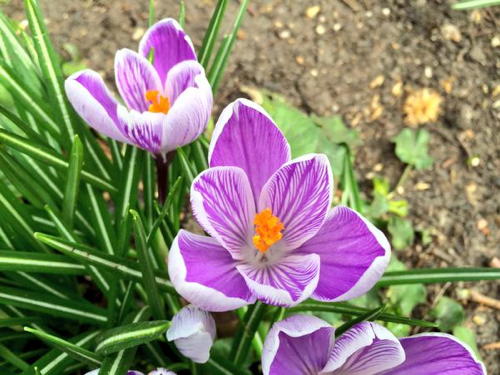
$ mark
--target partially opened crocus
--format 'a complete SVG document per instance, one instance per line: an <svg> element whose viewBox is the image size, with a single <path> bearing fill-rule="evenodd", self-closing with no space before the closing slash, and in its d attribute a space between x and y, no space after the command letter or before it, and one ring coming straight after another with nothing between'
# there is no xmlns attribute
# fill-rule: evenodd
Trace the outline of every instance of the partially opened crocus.
<svg viewBox="0 0 500 375"><path fill-rule="evenodd" d="M327 156L320 154L310 154L291 160L289 144L277 126L261 107L251 101L239 99L224 109L216 125L209 149L209 168L194 180L191 190L192 209L197 220L210 237L197 235L181 230L173 242L168 260L170 278L178 293L193 304L210 311L228 311L259 300L266 303L283 306L293 306L310 297L324 301L340 301L354 298L367 292L383 274L390 256L390 247L384 235L358 213L346 207L331 208L333 188L332 173Z"/></svg>
<svg viewBox="0 0 500 375"><path fill-rule="evenodd" d="M127 375L144 375L143 373L138 371L130 370L131 371L127 371ZM96 369L86 373L85 375L99 375L99 373L100 369Z"/></svg>
<svg viewBox="0 0 500 375"><path fill-rule="evenodd" d="M199 363L204 363L208 361L210 354L210 350L213 344L216 334L216 324L211 314L192 305L189 305L182 308L172 319L171 325L166 334L167 341L173 341L179 351L194 362Z"/></svg>
<svg viewBox="0 0 500 375"><path fill-rule="evenodd" d="M419 375L485 375L486 371L482 363L476 360L472 351L453 336L441 333L427 333L398 339L386 328L375 323L368 322L358 323L335 340L335 329L326 322L313 316L305 315L296 315L274 324L265 340L262 358L262 370L264 375Z"/></svg>
<svg viewBox="0 0 500 375"><path fill-rule="evenodd" d="M138 52L127 49L118 50L115 59L115 71L116 85L125 105L118 103L108 90L99 74L91 70L84 70L74 74L66 80L65 87L68 98L79 115L92 127L99 132L113 139L135 145L157 155L163 155L195 140L204 130L210 117L212 105L212 92L203 68L197 61L192 42L174 19L165 19L152 26L145 34L140 42Z"/></svg>

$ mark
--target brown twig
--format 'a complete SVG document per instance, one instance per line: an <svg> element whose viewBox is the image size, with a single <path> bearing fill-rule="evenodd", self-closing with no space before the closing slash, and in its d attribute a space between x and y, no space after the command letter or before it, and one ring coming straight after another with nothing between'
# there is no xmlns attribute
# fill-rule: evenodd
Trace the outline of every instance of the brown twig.
<svg viewBox="0 0 500 375"><path fill-rule="evenodd" d="M492 342L494 343L490 343L483 346L482 349L487 350L499 350L500 348L500 342Z"/></svg>
<svg viewBox="0 0 500 375"><path fill-rule="evenodd" d="M495 299L484 295L476 291L472 290L470 290L470 299L475 302L479 304L483 305L500 310L500 300Z"/></svg>

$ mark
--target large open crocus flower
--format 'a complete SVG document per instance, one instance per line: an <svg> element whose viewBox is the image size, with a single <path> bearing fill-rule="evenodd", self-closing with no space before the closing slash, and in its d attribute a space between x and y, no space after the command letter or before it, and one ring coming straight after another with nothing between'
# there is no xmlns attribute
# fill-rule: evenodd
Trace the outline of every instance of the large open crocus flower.
<svg viewBox="0 0 500 375"><path fill-rule="evenodd" d="M483 364L477 361L471 350L451 335L440 333L426 333L398 339L386 328L375 323L365 322L357 324L336 339L334 333L335 329L326 322L313 316L305 315L296 315L274 324L265 340L262 358L263 375L400 375L486 375Z"/></svg>
<svg viewBox="0 0 500 375"><path fill-rule="evenodd" d="M113 139L135 145L157 155L163 155L195 140L204 130L210 117L212 105L212 92L203 68L197 61L195 52L191 41L174 19L165 19L152 26L145 34L139 44L139 52L126 49L118 50L115 59L115 76L118 90L127 107L118 103L109 92L100 76L92 70L84 70L70 76L65 83L66 92L70 102L81 117L92 127L99 132ZM153 63L149 62L152 55Z"/></svg>
<svg viewBox="0 0 500 375"><path fill-rule="evenodd" d="M168 261L170 279L178 293L195 305L209 311L228 311L259 300L269 304L293 306L310 297L324 301L339 301L354 298L367 292L381 276L389 261L390 247L383 234L355 211L345 207L330 208L333 190L332 172L327 157L321 154L310 154L291 160L289 144L279 129L261 107L251 101L239 99L224 109L216 125L209 151L209 169L201 173L193 182L191 190L192 209L197 220L210 237L180 231L172 245Z"/></svg>

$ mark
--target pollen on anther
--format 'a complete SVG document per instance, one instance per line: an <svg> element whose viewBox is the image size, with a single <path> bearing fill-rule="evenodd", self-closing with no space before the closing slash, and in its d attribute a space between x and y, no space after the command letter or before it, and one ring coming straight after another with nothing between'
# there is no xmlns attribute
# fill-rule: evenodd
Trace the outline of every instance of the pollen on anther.
<svg viewBox="0 0 500 375"><path fill-rule="evenodd" d="M158 113L162 113L167 114L170 109L170 102L168 98L160 95L158 90L150 90L145 92L145 96L146 100L151 103L148 108L148 112Z"/></svg>
<svg viewBox="0 0 500 375"><path fill-rule="evenodd" d="M253 237L253 242L256 248L262 253L266 252L269 248L283 237L282 231L284 228L284 224L280 221L278 217L274 216L270 208L267 208L256 214L254 219L255 231L256 234Z"/></svg>

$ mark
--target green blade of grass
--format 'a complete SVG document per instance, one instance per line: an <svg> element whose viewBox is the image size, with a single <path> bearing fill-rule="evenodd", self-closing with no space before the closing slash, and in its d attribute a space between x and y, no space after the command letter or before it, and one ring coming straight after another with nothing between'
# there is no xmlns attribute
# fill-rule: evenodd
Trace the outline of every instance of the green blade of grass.
<svg viewBox="0 0 500 375"><path fill-rule="evenodd" d="M15 251L8 251L0 250L0 271L20 271L65 275L81 275L86 273L83 265L74 262L71 258L62 255Z"/></svg>
<svg viewBox="0 0 500 375"><path fill-rule="evenodd" d="M465 0L456 3L452 5L452 9L459 10L463 10L479 8L493 6L500 5L500 0Z"/></svg>
<svg viewBox="0 0 500 375"><path fill-rule="evenodd" d="M139 322L113 328L102 333L98 339L98 343L95 349L97 353L104 354L110 354L133 347L138 346L157 339L163 335L170 326L170 321L150 321L148 322Z"/></svg>
<svg viewBox="0 0 500 375"><path fill-rule="evenodd" d="M0 142L28 155L33 158L41 162L62 170L66 170L69 168L69 164L44 146L35 143L28 139L11 133L4 130L0 130ZM81 173L82 179L90 183L99 188L114 193L118 190L107 181L83 169Z"/></svg>
<svg viewBox="0 0 500 375"><path fill-rule="evenodd" d="M340 147L344 147L345 151L343 172L342 179L343 190L344 190L342 197L342 203L348 206L358 212L362 213L363 206L362 205L362 201L360 196L358 184L354 174L354 170L351 159L352 157L349 146L345 144L341 144Z"/></svg>
<svg viewBox="0 0 500 375"><path fill-rule="evenodd" d="M229 35L224 38L218 51L214 62L209 72L208 77L210 83L214 94L216 93L226 67L235 42L237 33L241 25L243 18L248 6L249 0L243 0L238 11L233 27Z"/></svg>
<svg viewBox="0 0 500 375"><path fill-rule="evenodd" d="M2 287L0 294L0 304L8 304L32 311L36 311L47 314L53 317L60 317L69 319L98 325L102 325L106 323L107 317L103 309L97 307L89 303L79 302L55 297L42 293L33 292L11 287Z"/></svg>
<svg viewBox="0 0 500 375"><path fill-rule="evenodd" d="M217 4L212 15L210 22L204 37L203 42L198 54L199 61L207 70L213 50L216 41L218 36L221 23L224 17L225 11L229 0L218 0Z"/></svg>
<svg viewBox="0 0 500 375"><path fill-rule="evenodd" d="M107 254L97 251L85 245L76 243L46 234L39 233L35 233L35 237L49 246L63 253L80 261L85 264L92 264L99 268L113 272L117 277L121 275L124 279L142 282L142 276L141 272L138 268L137 263L126 260L120 257ZM170 282L164 278L156 275L155 281L159 289L168 293L176 295L175 290Z"/></svg>
<svg viewBox="0 0 500 375"><path fill-rule="evenodd" d="M183 28L185 27L185 21L186 13L185 4L184 0L180 0L179 7L179 15L178 17L180 26Z"/></svg>
<svg viewBox="0 0 500 375"><path fill-rule="evenodd" d="M24 133L27 138L34 140L39 143L44 144L45 142L44 138L39 134L35 131L34 131L32 127L28 125L21 119L15 114L0 104L0 114L1 114L17 127L18 130Z"/></svg>
<svg viewBox="0 0 500 375"><path fill-rule="evenodd" d="M463 281L500 280L500 269L490 268L447 268L435 269L431 268L429 269L418 269L399 271L386 272L379 282L376 285L380 287L384 286L408 284L416 284L441 283Z"/></svg>
<svg viewBox="0 0 500 375"><path fill-rule="evenodd" d="M66 340L39 330L28 328L30 327L24 327L24 331L28 332L36 336L43 341L57 349L67 354L74 359L81 362L86 363L92 366L96 367L100 366L102 359L99 355L92 352Z"/></svg>
<svg viewBox="0 0 500 375"><path fill-rule="evenodd" d="M343 314L353 316L362 316L370 311L369 309L342 303L328 303L307 301L287 310L291 313L304 312L327 312ZM382 312L377 318L378 320L386 322L392 322L402 324L431 328L435 328L437 325L432 322L414 319Z"/></svg>
<svg viewBox="0 0 500 375"><path fill-rule="evenodd" d="M80 180L83 163L83 146L77 134L74 138L71 150L67 177L64 197L63 202L62 217L69 229L73 227L73 221L78 193L80 184Z"/></svg>
<svg viewBox="0 0 500 375"><path fill-rule="evenodd" d="M130 210L134 227L136 247L139 260L139 265L142 275L142 281L148 298L148 302L151 308L154 317L159 320L165 319L165 314L163 302L164 301L159 291L156 283L154 271L148 249L146 240L146 236L143 224L139 215L135 210Z"/></svg>
<svg viewBox="0 0 500 375"><path fill-rule="evenodd" d="M8 348L1 344L0 345L0 358L2 358L16 367L24 371L30 367L28 363L27 363Z"/></svg>

